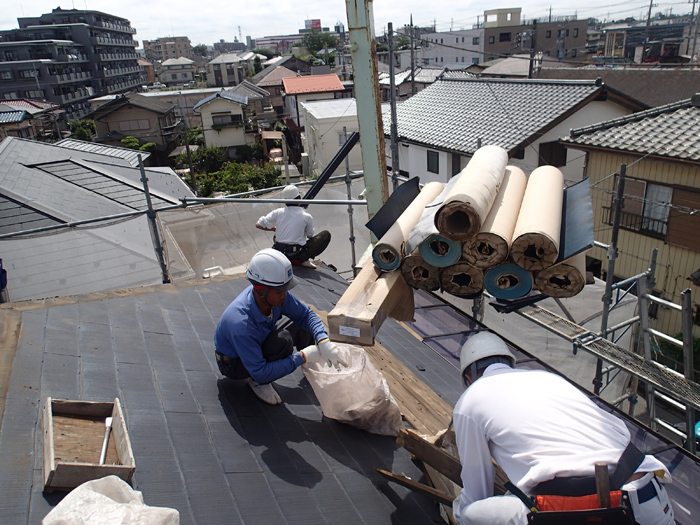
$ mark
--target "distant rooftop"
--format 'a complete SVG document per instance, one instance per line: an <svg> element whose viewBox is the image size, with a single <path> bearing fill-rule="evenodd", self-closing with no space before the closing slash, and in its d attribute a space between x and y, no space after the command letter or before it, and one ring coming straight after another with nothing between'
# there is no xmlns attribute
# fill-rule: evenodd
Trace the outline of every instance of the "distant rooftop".
<svg viewBox="0 0 700 525"><path fill-rule="evenodd" d="M310 93L317 93L337 91L341 91L344 89L339 77L335 74L326 74L324 75L311 75L296 77L288 77L282 79L283 84L286 94L291 95Z"/></svg>

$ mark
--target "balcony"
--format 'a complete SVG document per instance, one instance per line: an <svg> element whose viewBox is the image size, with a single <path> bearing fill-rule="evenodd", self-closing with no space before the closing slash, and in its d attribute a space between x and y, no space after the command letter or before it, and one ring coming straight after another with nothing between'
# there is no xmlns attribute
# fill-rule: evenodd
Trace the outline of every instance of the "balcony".
<svg viewBox="0 0 700 525"><path fill-rule="evenodd" d="M133 67L108 69L104 69L104 74L105 78L112 78L112 77L135 73L140 73L141 69L138 65Z"/></svg>
<svg viewBox="0 0 700 525"><path fill-rule="evenodd" d="M138 58L136 53L105 53L99 55L100 61L107 62L105 61L127 60L136 59Z"/></svg>
<svg viewBox="0 0 700 525"><path fill-rule="evenodd" d="M138 76L140 77L130 79L126 81L121 82L107 86L107 93L111 94L138 86L142 85L145 81L145 76Z"/></svg>
<svg viewBox="0 0 700 525"><path fill-rule="evenodd" d="M136 29L129 26L124 25L115 23L102 21L98 25L106 29L128 33L132 34L136 34Z"/></svg>
<svg viewBox="0 0 700 525"><path fill-rule="evenodd" d="M130 39L121 39L101 36L97 36L95 39L97 44L102 45L126 46L131 47L135 47L135 42Z"/></svg>
<svg viewBox="0 0 700 525"><path fill-rule="evenodd" d="M58 62L88 62L88 57L84 54L60 54L56 56Z"/></svg>
<svg viewBox="0 0 700 525"><path fill-rule="evenodd" d="M643 216L637 213L632 213L621 211L620 228L658 239L664 240L667 232L667 220L655 219ZM614 210L610 207L603 207L603 223L610 225L612 224Z"/></svg>
<svg viewBox="0 0 700 525"><path fill-rule="evenodd" d="M73 92L61 95L62 104L71 104L79 100L88 98L90 95L87 89L81 88Z"/></svg>
<svg viewBox="0 0 700 525"><path fill-rule="evenodd" d="M63 84L75 82L82 82L93 78L92 73L88 72L79 72L75 73L67 73L54 75L59 84Z"/></svg>

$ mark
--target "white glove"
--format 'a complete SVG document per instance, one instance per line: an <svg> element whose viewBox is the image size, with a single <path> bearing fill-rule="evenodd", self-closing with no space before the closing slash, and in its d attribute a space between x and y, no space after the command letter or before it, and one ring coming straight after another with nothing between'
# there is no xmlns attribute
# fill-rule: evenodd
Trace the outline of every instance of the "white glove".
<svg viewBox="0 0 700 525"><path fill-rule="evenodd" d="M318 344L318 345L323 356L330 360L332 365L336 368L339 369L341 365L346 368L348 365L346 361L342 356L340 351L329 339L325 339Z"/></svg>
<svg viewBox="0 0 700 525"><path fill-rule="evenodd" d="M311 345L299 351L305 359L304 365L310 365L315 363L322 362L325 360L326 364L330 365L330 361L324 356L316 345Z"/></svg>

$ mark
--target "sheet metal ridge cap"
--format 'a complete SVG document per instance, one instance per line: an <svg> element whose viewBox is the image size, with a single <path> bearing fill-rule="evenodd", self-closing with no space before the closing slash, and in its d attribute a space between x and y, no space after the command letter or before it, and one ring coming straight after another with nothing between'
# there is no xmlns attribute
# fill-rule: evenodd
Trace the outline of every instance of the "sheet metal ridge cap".
<svg viewBox="0 0 700 525"><path fill-rule="evenodd" d="M559 85L602 87L605 85L600 78L594 79L527 79L505 78L494 78L476 77L472 78L462 77L457 78L439 78L434 82L470 82L493 83L530 84Z"/></svg>

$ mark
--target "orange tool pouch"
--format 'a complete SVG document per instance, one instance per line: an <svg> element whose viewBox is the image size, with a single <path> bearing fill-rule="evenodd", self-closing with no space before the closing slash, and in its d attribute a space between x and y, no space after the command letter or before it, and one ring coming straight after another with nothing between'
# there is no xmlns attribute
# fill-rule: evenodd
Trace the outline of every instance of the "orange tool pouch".
<svg viewBox="0 0 700 525"><path fill-rule="evenodd" d="M597 494L574 497L555 495L536 495L535 502L536 506L539 511L562 511L585 510L595 509L599 508ZM620 506L622 491L610 491L611 507L616 507Z"/></svg>

